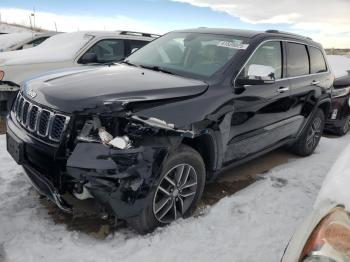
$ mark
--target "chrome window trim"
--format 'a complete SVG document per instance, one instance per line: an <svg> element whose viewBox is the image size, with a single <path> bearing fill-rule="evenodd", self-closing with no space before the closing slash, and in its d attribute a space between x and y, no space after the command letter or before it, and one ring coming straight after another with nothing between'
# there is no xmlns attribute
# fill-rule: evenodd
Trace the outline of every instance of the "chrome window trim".
<svg viewBox="0 0 350 262"><path fill-rule="evenodd" d="M275 80L275 82L283 81L298 78L307 77L311 76L327 74L331 73L330 67L327 59L326 59L324 51L321 48L311 44L309 44L305 42L294 40L276 38L274 39L268 39L261 42L254 50L245 62L241 68L238 72L238 73L235 77L232 83L233 83L234 87L236 86L236 81L238 77L246 66L252 57L261 46L266 43L271 42L287 42L300 44L313 47L321 51L325 60L327 67L327 71L325 72L311 74L301 75L302 76L287 77ZM283 60L287 57L283 56ZM284 52L281 53L284 55Z"/></svg>

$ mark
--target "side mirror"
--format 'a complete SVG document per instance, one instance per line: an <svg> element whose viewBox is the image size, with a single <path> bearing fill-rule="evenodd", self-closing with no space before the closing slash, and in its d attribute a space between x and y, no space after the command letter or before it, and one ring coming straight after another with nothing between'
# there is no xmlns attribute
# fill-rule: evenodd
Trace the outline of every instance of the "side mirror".
<svg viewBox="0 0 350 262"><path fill-rule="evenodd" d="M334 84L333 82L333 87L336 89L347 88L345 87L350 87L350 69L348 72L348 75L335 79Z"/></svg>
<svg viewBox="0 0 350 262"><path fill-rule="evenodd" d="M239 77L238 78L236 82L240 87L248 85L261 85L274 84L275 82L275 70L273 67L264 65L255 64L251 64L247 69L246 67L247 72L247 76L243 76L243 75Z"/></svg>
<svg viewBox="0 0 350 262"><path fill-rule="evenodd" d="M83 64L93 63L97 63L98 61L97 54L95 53L86 53L80 58L79 62Z"/></svg>
<svg viewBox="0 0 350 262"><path fill-rule="evenodd" d="M26 44L22 46L22 49L26 49L34 47L34 45L32 44Z"/></svg>
<svg viewBox="0 0 350 262"><path fill-rule="evenodd" d="M138 50L140 48L134 48L131 50L131 54Z"/></svg>

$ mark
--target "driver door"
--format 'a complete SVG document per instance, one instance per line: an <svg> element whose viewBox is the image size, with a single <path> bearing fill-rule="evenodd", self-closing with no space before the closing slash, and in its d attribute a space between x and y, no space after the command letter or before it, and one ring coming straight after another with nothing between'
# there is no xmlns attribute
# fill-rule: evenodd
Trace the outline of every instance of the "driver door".
<svg viewBox="0 0 350 262"><path fill-rule="evenodd" d="M298 129L294 126L294 119L291 119L291 108L293 103L290 92L290 83L288 79L284 79L284 55L282 42L278 41L269 41L258 47L246 64L236 79L235 84L234 112L232 116L230 137L229 142L225 156L225 162L229 162L238 160L273 146L280 141L289 136ZM239 84L247 81L244 80L252 80L249 85ZM261 80L252 84L254 80Z"/></svg>

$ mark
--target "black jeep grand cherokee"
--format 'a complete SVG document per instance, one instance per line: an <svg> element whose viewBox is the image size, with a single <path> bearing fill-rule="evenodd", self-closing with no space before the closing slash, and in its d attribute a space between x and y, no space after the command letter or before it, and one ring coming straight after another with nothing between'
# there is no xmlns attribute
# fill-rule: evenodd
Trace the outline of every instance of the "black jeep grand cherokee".
<svg viewBox="0 0 350 262"><path fill-rule="evenodd" d="M238 164L286 144L297 155L307 156L313 153L320 139L330 104L330 92L333 76L327 64L322 47L308 38L272 30L263 32L200 28L168 33L133 54L122 63L104 68L67 71L43 76L26 82L14 103L12 111L8 117L7 148L15 160L21 165L37 190L54 202L65 211L72 213L73 209L64 198L64 194L74 195L78 199L94 198L103 211L124 220L141 233L152 231L156 227L190 215L201 197L206 182L216 177L224 166Z"/></svg>

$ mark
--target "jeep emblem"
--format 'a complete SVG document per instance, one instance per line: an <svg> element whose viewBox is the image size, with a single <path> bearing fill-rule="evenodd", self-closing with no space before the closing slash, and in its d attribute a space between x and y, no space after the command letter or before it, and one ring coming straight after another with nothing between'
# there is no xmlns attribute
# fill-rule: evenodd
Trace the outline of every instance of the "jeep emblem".
<svg viewBox="0 0 350 262"><path fill-rule="evenodd" d="M31 89L28 89L27 93L31 98L35 98L37 94L34 90L30 88Z"/></svg>

